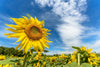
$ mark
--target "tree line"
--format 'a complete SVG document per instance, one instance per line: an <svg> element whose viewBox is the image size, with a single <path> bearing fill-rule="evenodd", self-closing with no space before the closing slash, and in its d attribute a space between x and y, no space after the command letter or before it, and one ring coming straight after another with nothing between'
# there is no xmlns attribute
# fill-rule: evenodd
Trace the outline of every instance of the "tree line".
<svg viewBox="0 0 100 67"><path fill-rule="evenodd" d="M11 56L12 55L20 57L24 56L23 51L24 50L19 51L12 47L8 47L0 46L0 55L6 55ZM33 49L31 49L31 53L33 52L37 52ZM50 52L48 50L44 50L44 52ZM30 52L28 52L28 55L30 55ZM43 53L42 55L44 55Z"/></svg>
<svg viewBox="0 0 100 67"><path fill-rule="evenodd" d="M20 57L24 56L23 51L14 50L16 49L12 47L11 48L0 46L0 55L6 55L11 56L12 55Z"/></svg>

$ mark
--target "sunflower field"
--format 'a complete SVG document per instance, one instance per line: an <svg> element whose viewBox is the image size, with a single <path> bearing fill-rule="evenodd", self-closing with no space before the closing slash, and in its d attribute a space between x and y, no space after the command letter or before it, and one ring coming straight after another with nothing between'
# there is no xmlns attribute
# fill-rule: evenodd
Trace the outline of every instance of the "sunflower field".
<svg viewBox="0 0 100 67"><path fill-rule="evenodd" d="M24 63L25 65L24 67L100 67L100 55L96 53L90 52L93 50L89 48L85 48L84 46L78 47L73 46L72 48L77 49L71 54L64 55L66 54L58 55L47 55L43 53L40 52L31 54L29 53L27 54L26 59L27 60L25 60L25 56L23 55L22 57L11 55L0 55L0 67L22 67ZM25 63L23 62L25 61Z"/></svg>
<svg viewBox="0 0 100 67"><path fill-rule="evenodd" d="M23 18L11 18L15 23L15 25L11 24L6 24L6 25L11 28L4 28L7 30L13 32L11 33L7 33L3 34L6 35L8 39L9 38L18 38L18 40L14 43L19 42L19 45L16 46L16 49L12 48L10 48L0 47L0 67L100 67L100 55L94 52L93 53L91 48L87 48L83 46L79 47L72 46L72 47L75 51L74 50L72 54L50 55L47 55L44 53L49 51L45 50L45 48L49 48L49 47L48 43L52 43L53 42L48 40L50 33L48 33L48 32L52 31L45 28L44 27L44 20L40 21L35 17L36 18L34 18L29 15L28 16L28 17L23 16Z"/></svg>

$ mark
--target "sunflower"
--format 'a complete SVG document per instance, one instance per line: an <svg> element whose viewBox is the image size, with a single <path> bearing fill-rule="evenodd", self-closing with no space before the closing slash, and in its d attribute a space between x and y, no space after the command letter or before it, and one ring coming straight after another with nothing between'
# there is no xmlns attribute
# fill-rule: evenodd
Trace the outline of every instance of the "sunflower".
<svg viewBox="0 0 100 67"><path fill-rule="evenodd" d="M44 20L40 21L35 17L35 18L32 17L28 15L28 19L26 16L23 16L23 18L11 18L16 24L17 25L9 24L11 25L5 24L11 28L5 28L5 29L10 31L14 33L6 33L3 35L7 35L7 38L12 38L10 37L17 38L19 39L14 43L19 42L21 43L15 48L18 49L19 47L19 51L23 49L23 52L26 53L31 49L32 46L33 48L33 49L37 51L37 52L40 51L44 51L45 46L46 47L49 48L49 47L48 43L51 42L53 42L48 40L48 35L49 35L51 34L47 32L52 31L45 28L44 27Z"/></svg>
<svg viewBox="0 0 100 67"><path fill-rule="evenodd" d="M0 60L5 60L6 59L4 55L0 55Z"/></svg>
<svg viewBox="0 0 100 67"><path fill-rule="evenodd" d="M51 64L55 62L57 58L57 57L54 56L50 58L50 62Z"/></svg>

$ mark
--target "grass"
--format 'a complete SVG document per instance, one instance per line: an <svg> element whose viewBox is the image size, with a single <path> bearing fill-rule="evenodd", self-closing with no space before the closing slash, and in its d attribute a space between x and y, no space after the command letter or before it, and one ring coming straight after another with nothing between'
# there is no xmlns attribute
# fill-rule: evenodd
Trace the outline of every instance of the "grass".
<svg viewBox="0 0 100 67"><path fill-rule="evenodd" d="M1 60L0 63L1 64L13 64L17 62L19 62L17 61L21 59L18 58L9 58L5 60Z"/></svg>

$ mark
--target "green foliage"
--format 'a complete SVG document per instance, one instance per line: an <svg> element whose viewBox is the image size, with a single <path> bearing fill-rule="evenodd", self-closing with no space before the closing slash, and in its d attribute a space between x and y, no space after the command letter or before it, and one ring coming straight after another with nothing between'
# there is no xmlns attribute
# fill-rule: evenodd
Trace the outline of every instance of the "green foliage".
<svg viewBox="0 0 100 67"><path fill-rule="evenodd" d="M12 55L20 57L24 56L23 51L18 52L20 51L16 50L14 50L16 49L12 47L10 48L1 46L0 49L0 55L3 54L1 55L6 55L11 56Z"/></svg>
<svg viewBox="0 0 100 67"><path fill-rule="evenodd" d="M87 63L83 63L83 65L82 63L80 67L93 67L91 65Z"/></svg>
<svg viewBox="0 0 100 67"><path fill-rule="evenodd" d="M70 64L67 63L72 60L69 58L71 58L71 54L65 55L68 57L64 58L59 57L61 58L58 57L62 55L55 54L54 56L56 57L57 57L55 61L52 63L50 63L50 58L49 60L45 58L49 57L53 57L53 56L44 54L42 52L41 54L42 58L41 56L41 61L40 61L36 59L35 58L37 54L38 53L35 53L31 55L30 54L28 51L26 63L27 67L33 67L33 65L39 62L41 66L42 65L43 65L44 62L46 62L46 66L45 67L100 67L98 64L98 66L94 65L94 66L92 64L92 66L89 64L88 63L88 59L87 61L88 57L87 52L85 51L80 51L82 50L78 47L74 47L73 45L73 48L78 50L77 53L80 53L80 61L81 65L79 65L75 62L73 62ZM1 45L0 50L0 54L6 55L6 59L7 60L4 60L0 61L0 64L10 64L15 65L15 63L19 63L19 64L19 65L13 67L23 67L21 65L23 65L23 61L22 64L20 64L21 63L20 60L24 61L23 60L23 58L18 59L18 57L24 56L23 55L23 51L18 52L20 51L13 49L15 48L11 48L3 47ZM7 58L10 54L11 57L11 55L18 56L17 58ZM31 52L35 52L34 48L33 50L32 48ZM45 50L44 53L46 51L47 52L49 51ZM76 53L75 55L77 56ZM98 55L99 57L99 54Z"/></svg>
<svg viewBox="0 0 100 67"><path fill-rule="evenodd" d="M82 50L80 49L82 48L73 46L71 47L77 50L76 57L77 58L78 58L77 54L80 53L80 58L81 62L80 60L81 65L83 63L88 63L88 59L90 56L88 52L84 50Z"/></svg>
<svg viewBox="0 0 100 67"><path fill-rule="evenodd" d="M78 47L72 46L72 48L73 48L80 51L80 48Z"/></svg>
<svg viewBox="0 0 100 67"><path fill-rule="evenodd" d="M79 67L79 66L76 62L72 62L74 63L64 65L63 67Z"/></svg>
<svg viewBox="0 0 100 67"><path fill-rule="evenodd" d="M46 67L100 67L98 66L91 66L91 65L87 63L83 63L79 66L76 62L72 62L71 64L61 64L57 65L55 64L51 66L49 62L46 61L43 57L44 61L43 59L43 62L41 62L42 65L45 60L47 63L46 62ZM11 59L5 59L7 60L0 61L0 64L6 65L4 64L10 64L15 65L15 63L17 63L21 60L23 59L13 58L9 58ZM28 62L26 62L28 66L26 67L33 67L33 64L38 62L38 60L34 60L34 59L30 62L26 61ZM21 65L23 64L15 66L13 67L23 67Z"/></svg>
<svg viewBox="0 0 100 67"><path fill-rule="evenodd" d="M0 46L0 55L3 54L1 55L6 55L11 56L12 55L20 57L24 56L23 51L14 50L16 49L12 47L11 48ZM31 49L31 53L33 52L37 52L33 49ZM48 50L44 50L44 52L50 52ZM30 55L30 53L28 52L29 57ZM43 53L42 55L44 55Z"/></svg>
<svg viewBox="0 0 100 67"><path fill-rule="evenodd" d="M94 67L90 65L91 64L85 63L84 63L79 66L76 62L72 62L74 63L64 65L63 67Z"/></svg>
<svg viewBox="0 0 100 67"><path fill-rule="evenodd" d="M19 61L21 59L16 58L18 59L12 58L11 58L4 60L0 61L0 64L13 64Z"/></svg>

